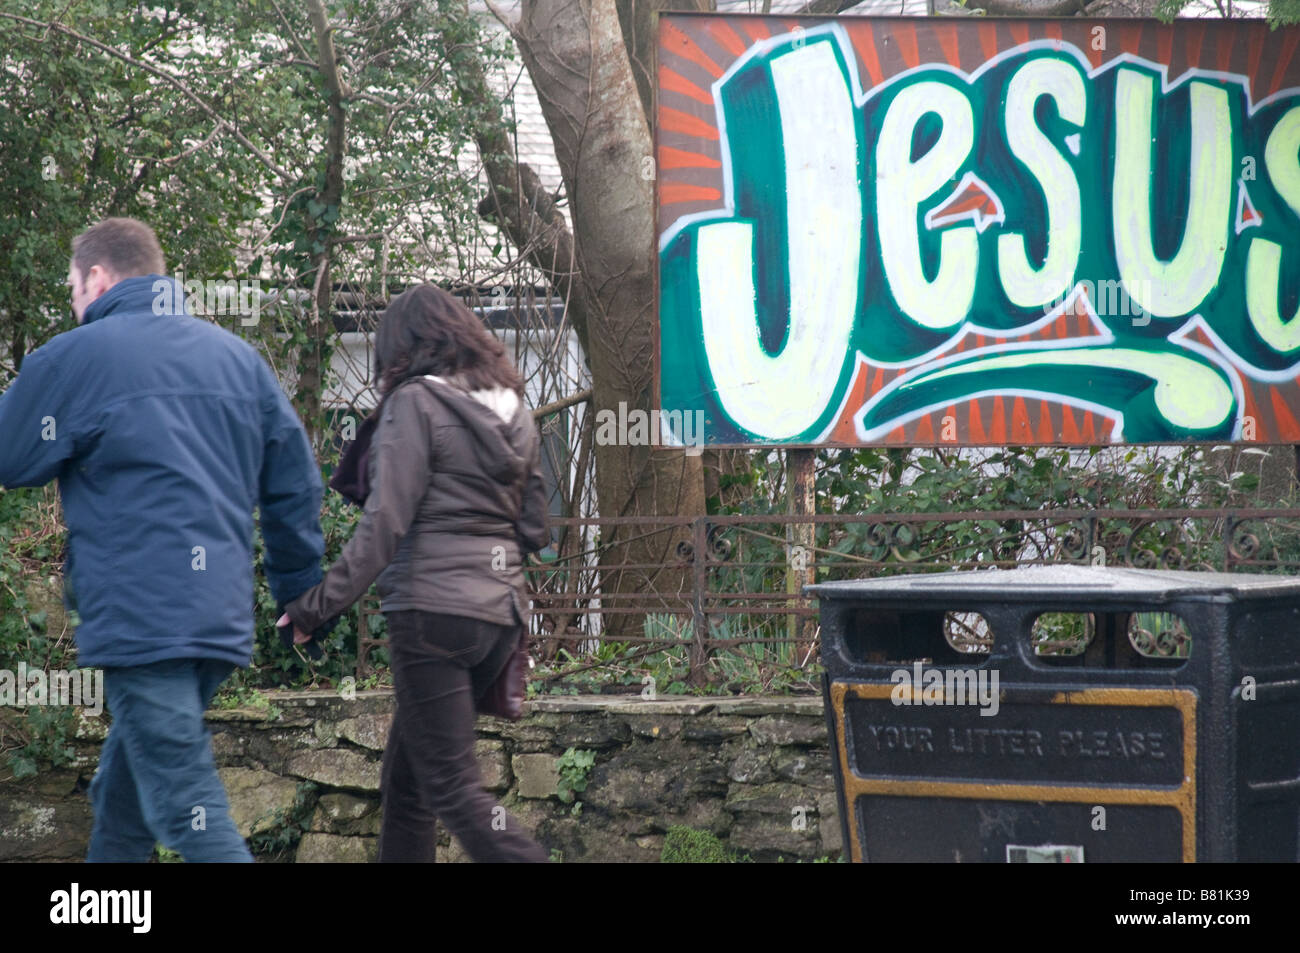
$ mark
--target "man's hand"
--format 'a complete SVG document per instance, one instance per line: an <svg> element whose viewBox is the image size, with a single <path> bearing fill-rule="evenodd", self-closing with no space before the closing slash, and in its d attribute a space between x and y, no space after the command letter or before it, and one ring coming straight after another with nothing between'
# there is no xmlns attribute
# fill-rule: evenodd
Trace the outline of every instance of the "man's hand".
<svg viewBox="0 0 1300 953"><path fill-rule="evenodd" d="M283 611L276 624L277 633L284 647L298 653L301 658L303 651L312 661L317 661L323 657L323 643L336 626L339 617L335 617L322 624L312 634L302 630L283 606L276 606Z"/></svg>
<svg viewBox="0 0 1300 953"><path fill-rule="evenodd" d="M294 628L293 643L297 646L311 641L311 635L300 630L295 623ZM277 628L292 624L292 621L288 613L284 613L276 623Z"/></svg>

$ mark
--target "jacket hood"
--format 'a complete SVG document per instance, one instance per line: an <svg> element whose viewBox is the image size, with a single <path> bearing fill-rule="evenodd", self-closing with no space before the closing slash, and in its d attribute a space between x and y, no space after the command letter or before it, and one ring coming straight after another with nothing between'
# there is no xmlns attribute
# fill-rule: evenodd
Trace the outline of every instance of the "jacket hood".
<svg viewBox="0 0 1300 953"><path fill-rule="evenodd" d="M83 314L82 324L86 325L116 312L132 312L147 311L157 314L181 312L186 313L184 308L185 294L182 286L175 278L153 274L122 279L87 306Z"/></svg>
<svg viewBox="0 0 1300 953"><path fill-rule="evenodd" d="M426 375L421 379L433 382L432 388L473 434L478 464L496 482L508 485L517 482L525 473L532 435L531 421L526 408L516 393L505 388L467 392L458 378Z"/></svg>

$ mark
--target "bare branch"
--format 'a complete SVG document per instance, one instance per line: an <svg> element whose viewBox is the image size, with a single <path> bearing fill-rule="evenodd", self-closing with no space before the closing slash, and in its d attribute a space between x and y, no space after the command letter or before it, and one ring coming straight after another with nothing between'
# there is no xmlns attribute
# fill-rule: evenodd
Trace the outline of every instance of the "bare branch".
<svg viewBox="0 0 1300 953"><path fill-rule="evenodd" d="M592 388L587 388L562 399L554 401L537 408L533 412L534 419L538 420L571 406L589 401L592 396Z"/></svg>
<svg viewBox="0 0 1300 953"><path fill-rule="evenodd" d="M349 244L380 240L387 237L387 233L382 231L357 235L335 236L330 236L329 243L333 245Z"/></svg>
<svg viewBox="0 0 1300 953"><path fill-rule="evenodd" d="M1075 14L1078 8L1076 0L977 0L978 4L990 14L1001 16L1015 16L1048 17L1071 16Z"/></svg>
<svg viewBox="0 0 1300 953"><path fill-rule="evenodd" d="M283 25L285 30L285 34L289 39L298 49L303 59L308 62L312 62L308 51L298 39L291 26L276 0L270 1Z"/></svg>
<svg viewBox="0 0 1300 953"><path fill-rule="evenodd" d="M810 15L834 15L845 11L857 5L862 0L809 0L800 11L800 13Z"/></svg>
<svg viewBox="0 0 1300 953"><path fill-rule="evenodd" d="M338 72L337 60L332 37L332 29L320 0L306 0L309 16L316 34L318 58L315 64L321 71L330 92L341 99L349 98L351 91Z"/></svg>
<svg viewBox="0 0 1300 953"><path fill-rule="evenodd" d="M174 165L181 160L205 148L211 144L222 130L221 125L213 128L212 132L202 141L197 143L189 148L176 155L158 160L163 164L169 166Z"/></svg>
<svg viewBox="0 0 1300 953"><path fill-rule="evenodd" d="M487 7L493 15L507 30L512 36L516 34L516 30L520 17L518 11L513 17L504 11L491 0L485 0Z"/></svg>
<svg viewBox="0 0 1300 953"><path fill-rule="evenodd" d="M287 214L288 209L293 200L302 194L314 191L313 186L308 186L297 189L285 199L279 218L266 235L253 249L250 256L255 259L270 238L283 222Z"/></svg>

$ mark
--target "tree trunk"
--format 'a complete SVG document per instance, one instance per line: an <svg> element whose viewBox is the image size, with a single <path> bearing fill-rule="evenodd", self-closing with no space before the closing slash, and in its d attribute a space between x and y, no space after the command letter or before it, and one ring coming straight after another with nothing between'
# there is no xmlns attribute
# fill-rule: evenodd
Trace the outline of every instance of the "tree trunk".
<svg viewBox="0 0 1300 953"><path fill-rule="evenodd" d="M331 272L332 254L330 242L344 190L343 163L346 139L345 85L338 71L331 26L321 0L307 0L307 7L316 42L318 64L328 96L325 154L327 158L324 188L315 197L319 212L306 211L309 229L320 246L313 256L314 286L307 325L308 341L299 351L299 376L295 396L295 402L309 437L319 453L323 441L319 439L324 424L322 397L329 345L333 333ZM335 217L326 217L331 210Z"/></svg>
<svg viewBox="0 0 1300 953"><path fill-rule="evenodd" d="M613 0L538 0L523 4L522 15L510 26L538 94L559 162L574 224L569 306L590 360L593 384L592 411L651 413L656 402L652 377L658 338L655 287L654 189L651 133ZM704 513L701 458L676 451L598 442L594 449L598 510L605 517ZM619 570L626 563L671 563L686 532L655 531L653 526L608 527L602 534L602 591L608 596L655 591L688 594L690 574L679 569ZM640 634L641 616L609 614L604 624L612 636Z"/></svg>

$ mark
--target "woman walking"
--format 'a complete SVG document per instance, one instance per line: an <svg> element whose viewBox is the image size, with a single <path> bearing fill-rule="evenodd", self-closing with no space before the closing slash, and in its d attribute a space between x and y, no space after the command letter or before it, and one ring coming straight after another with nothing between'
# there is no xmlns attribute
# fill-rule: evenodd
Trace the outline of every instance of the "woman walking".
<svg viewBox="0 0 1300 953"><path fill-rule="evenodd" d="M381 790L383 815L379 849L380 862L432 862L435 858L435 819L441 819L475 861L546 861L546 854L482 788L474 747L475 702L494 681L517 646L528 610L522 559L548 543L538 432L522 399L523 385L500 344L459 300L434 285L418 285L391 300L375 338L381 406L369 453L369 491L357 529L321 582L285 608L299 642L360 598L377 577L398 704L383 759Z"/></svg>

